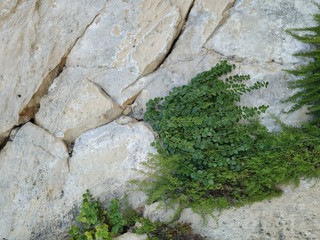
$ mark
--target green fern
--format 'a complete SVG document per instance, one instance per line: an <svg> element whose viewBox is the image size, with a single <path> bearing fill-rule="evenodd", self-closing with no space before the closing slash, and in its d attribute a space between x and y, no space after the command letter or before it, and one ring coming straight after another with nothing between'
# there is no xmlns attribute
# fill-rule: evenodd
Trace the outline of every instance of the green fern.
<svg viewBox="0 0 320 240"><path fill-rule="evenodd" d="M312 45L312 50L305 52L297 53L293 55L306 58L307 64L302 66L297 69L289 70L285 70L289 73L295 75L298 79L290 83L290 87L294 89L298 89L299 91L288 98L285 102L293 102L294 104L290 112L296 111L297 110L304 106L308 106L308 113L313 115L315 121L320 121L320 14L316 14L313 16L316 26L312 27L300 28L286 30L290 35L296 39L304 43ZM315 5L320 9L320 4Z"/></svg>

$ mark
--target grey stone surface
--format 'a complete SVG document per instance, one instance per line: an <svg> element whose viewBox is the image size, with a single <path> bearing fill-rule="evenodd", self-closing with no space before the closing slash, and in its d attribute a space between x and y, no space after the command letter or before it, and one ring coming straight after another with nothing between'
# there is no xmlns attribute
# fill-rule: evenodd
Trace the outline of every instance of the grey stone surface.
<svg viewBox="0 0 320 240"><path fill-rule="evenodd" d="M167 95L172 88L188 83L196 74L209 69L224 58L237 65L234 73L251 74L249 85L257 81L269 81L269 87L242 97L241 104L254 106L264 104L269 105L268 113L262 116L261 121L271 130L278 130L277 126L269 114L275 115L286 123L296 125L308 119L304 109L291 114L285 113L291 106L282 102L294 92L287 85L294 78L281 70L292 69L304 61L291 55L295 52L310 48L284 33L287 28L308 26L313 23L311 14L318 10L310 1L292 0L180 0L143 0L77 1L57 0L29 1L5 0L0 2L0 103L0 147L0 212L0 237L10 239L60 239L65 236L80 205L83 192L88 188L106 204L113 197L122 197L128 193L130 203L147 217L157 220L169 219L171 213L155 209L156 204L146 207L146 194L129 192L130 186L127 180L143 177L133 168L142 169L141 163L147 160L148 153L156 151L149 144L155 139L152 130L142 122L146 102L151 98ZM226 210L217 215L218 219L208 218L208 226L187 208L179 220L191 222L196 232L207 235L211 239L319 239L319 184L305 182L298 189L286 187L284 196L237 209ZM75 142L75 146L66 146L64 141ZM20 125L34 118L36 126L31 123ZM127 234L126 238L133 239L133 235Z"/></svg>
<svg viewBox="0 0 320 240"><path fill-rule="evenodd" d="M57 137L61 138L69 142L74 142L76 138L86 131L100 126L112 121L122 113L123 109L112 100L99 86L94 83L86 73L80 69L70 68L63 71L50 87L47 95L42 98L40 108L35 118L37 124L50 132Z"/></svg>
<svg viewBox="0 0 320 240"><path fill-rule="evenodd" d="M318 202L320 195L320 185L318 180L308 181L304 180L299 188L292 187L284 187L284 192L283 196L245 206L238 208L233 208L213 213L217 218L207 217L207 224L203 220L199 215L193 213L190 208L183 210L180 221L191 223L195 232L206 236L211 240L231 240L229 239L238 240L283 239L311 239L315 240L320 238L320 217L319 213L320 209Z"/></svg>
<svg viewBox="0 0 320 240"><path fill-rule="evenodd" d="M52 0L38 1L34 0L24 1L6 1L0 2L0 50L1 54L0 61L0 110L2 114L0 121L0 142L7 136L12 127L27 121L33 118L38 106L39 101L44 94L51 81L63 66L64 59L78 39L84 32L86 28L102 8L105 3L103 0L92 1L82 0L71 2L67 0Z"/></svg>
<svg viewBox="0 0 320 240"><path fill-rule="evenodd" d="M8 239L48 239L60 234L65 234L66 227L66 223L72 220L66 214L71 211L72 205L64 198L64 186L68 173L67 161L69 156L65 145L62 141L55 138L49 133L42 129L30 123L26 123L17 133L14 137L13 141L8 143L0 153L0 192L0 232L1 238Z"/></svg>

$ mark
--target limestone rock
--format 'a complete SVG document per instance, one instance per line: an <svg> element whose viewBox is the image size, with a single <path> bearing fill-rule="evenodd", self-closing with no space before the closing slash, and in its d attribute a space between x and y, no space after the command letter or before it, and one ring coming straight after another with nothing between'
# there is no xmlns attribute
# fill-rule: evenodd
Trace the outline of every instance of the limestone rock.
<svg viewBox="0 0 320 240"><path fill-rule="evenodd" d="M114 239L117 240L144 240L148 239L148 236L145 234L140 235L138 234L130 233L126 233Z"/></svg>
<svg viewBox="0 0 320 240"><path fill-rule="evenodd" d="M283 101L293 94L293 90L288 88L288 81L294 79L292 75L287 74L282 71L284 69L291 69L295 67L297 63L302 63L300 59L291 55L311 47L302 43L292 38L285 30L288 29L312 25L312 14L316 12L317 8L311 1L303 5L298 1L281 0L276 2L267 2L263 4L259 1L252 0L238 2L230 11L230 16L225 23L218 29L214 33L204 46L207 50L215 52L233 61L239 66L236 73L248 74L252 77L252 82L258 81L268 81L269 85L267 89L263 89L251 93L242 97L241 104L255 106L263 104L269 105L268 113L262 116L262 122L271 130L277 130L277 125L269 114L275 115L287 124L294 125L298 125L308 119L305 113L307 108L301 109L291 114L287 114L292 105L284 104Z"/></svg>
<svg viewBox="0 0 320 240"><path fill-rule="evenodd" d="M84 72L77 68L68 68L57 78L50 88L48 93L41 101L40 109L35 118L37 124L48 130L52 134L69 142L74 142L76 138L80 136L84 132L90 129L98 127L111 121L120 115L123 110L98 86L91 82L90 78L86 76Z"/></svg>
<svg viewBox="0 0 320 240"><path fill-rule="evenodd" d="M206 48L216 51L226 56L233 56L239 59L253 59L264 62L293 63L299 62L298 58L292 56L293 53L305 50L308 46L294 39L284 31L285 29L309 26L312 24L312 14L316 13L317 8L311 1L307 2L286 0L272 1L267 1L262 4L259 0L247 0L243 1L239 1L231 11L230 16L225 24L221 26L206 44Z"/></svg>
<svg viewBox="0 0 320 240"><path fill-rule="evenodd" d="M114 0L108 2L104 10L95 21L87 30L86 34L82 37L73 49L67 60L66 67L79 67L95 69L95 74L92 80L103 88L116 102L122 106L132 103L138 94L147 83L143 80L140 80L141 77L150 73L160 65L168 53L172 46L174 41L180 32L185 19L192 2L191 0L176 1L162 0L153 1L149 0L129 1L118 1Z"/></svg>
<svg viewBox="0 0 320 240"><path fill-rule="evenodd" d="M156 151L149 145L154 139L153 131L143 123L136 120L143 118L146 102L151 98L167 95L171 88L185 84L198 73L209 69L223 58L237 65L235 73L250 74L252 78L248 84L258 81L269 81L269 87L242 97L241 104L250 105L269 105L269 111L288 124L296 124L307 119L303 110L288 115L284 113L291 107L281 101L293 93L287 86L291 76L280 70L292 68L303 62L291 54L309 48L284 33L287 28L308 26L312 21L311 14L318 10L310 1L296 0L261 1L255 0L177 0L80 0L76 1L58 0L30 0L26 1L2 0L0 4L0 109L1 115L0 128L0 215L0 238L13 239L60 239L64 237L81 203L81 197L87 188L105 203L115 197L122 197L128 193L130 204L151 219L169 220L171 212L154 210L157 204L146 206L146 194L139 192L131 193L129 180L143 177L135 168L142 170L142 163L148 159L147 155ZM207 227L197 215L185 209L180 220L190 222L198 234L205 234L211 239L320 239L318 198L320 191L318 182L313 186L306 182L297 189L286 188L283 197L234 209L224 210L217 219L209 218ZM69 156L63 140L75 143L70 162L70 169L67 163ZM276 130L269 115L262 115L262 122L272 130ZM128 233L118 239L133 239L138 236ZM30 123L21 125L35 117L35 124L40 125L43 129ZM124 110L125 115L115 120ZM1 144L4 140L8 140L7 145Z"/></svg>
<svg viewBox="0 0 320 240"><path fill-rule="evenodd" d="M5 0L0 2L0 20L3 19L12 12L17 4L17 1L19 0Z"/></svg>
<svg viewBox="0 0 320 240"><path fill-rule="evenodd" d="M11 128L34 117L40 99L45 93L53 78L62 70L65 59L75 43L105 4L104 0L81 0L74 2L63 0L49 0L39 1L35 0L25 1L6 1L0 2L0 50L1 54L0 61L0 112L2 113L0 123L0 138L8 135ZM64 12L67 8L69 13Z"/></svg>
<svg viewBox="0 0 320 240"><path fill-rule="evenodd" d="M224 210L221 213L215 212L216 218L207 217L208 222L206 225L199 215L195 214L189 209L183 210L180 221L191 223L195 232L208 237L208 239L230 240L228 239L241 240L278 239L320 239L320 228L319 224L320 218L320 208L318 202L320 195L320 185L318 181L304 181L299 188L289 187L285 187L283 197L275 198L243 207Z"/></svg>
<svg viewBox="0 0 320 240"><path fill-rule="evenodd" d="M64 183L66 179L68 170L67 164L68 156L67 150L63 142L55 138L50 134L44 130L30 123L26 123L16 134L13 141L8 143L0 152L0 189L1 193L0 198L0 228L1 238L8 239L50 239L42 236L52 236L53 232L58 235L62 229L65 230L64 224L67 219L64 217L67 212L71 210L71 205L64 201Z"/></svg>
<svg viewBox="0 0 320 240"><path fill-rule="evenodd" d="M123 126L113 122L109 124L84 133L76 142L70 164L70 171L69 173L68 160L69 156L65 144L46 131L30 123L21 127L12 139L0 152L0 189L2 193L0 197L0 214L7 217L1 218L0 224L1 237L9 239L58 239L66 234L71 225L81 203L83 193L89 188L95 197L99 197L101 201L108 201L113 198L117 197L121 198L130 193L130 185L127 181L144 177L136 170L143 169L141 163L147 160L147 154L155 151L150 145L154 138L153 133L142 123L129 123ZM142 197L129 198L133 206L140 206L146 199Z"/></svg>
<svg viewBox="0 0 320 240"><path fill-rule="evenodd" d="M178 205L177 205L174 207L166 206L165 204L157 202L154 203L150 205L145 205L145 208L143 213L143 217L148 219L152 221L153 222L159 221L164 222L168 222L172 221L175 216L176 212L177 208L178 210Z"/></svg>
<svg viewBox="0 0 320 240"><path fill-rule="evenodd" d="M92 193L104 199L109 199L117 197L123 197L128 191L130 187L129 180L137 179L143 177L137 170L142 169L141 163L147 160L147 154L155 151L150 145L154 138L153 134L144 124L139 122L126 125L119 125L116 121L108 124L86 132L79 137L76 142L73 150L73 154L70 160L70 176L66 183L66 194L73 196L80 196L87 189L92 190Z"/></svg>

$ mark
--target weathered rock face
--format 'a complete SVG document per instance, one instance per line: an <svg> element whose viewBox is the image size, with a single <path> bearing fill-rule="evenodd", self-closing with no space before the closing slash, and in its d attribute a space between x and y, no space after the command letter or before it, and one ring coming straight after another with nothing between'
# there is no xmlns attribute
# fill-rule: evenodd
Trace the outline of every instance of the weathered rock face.
<svg viewBox="0 0 320 240"><path fill-rule="evenodd" d="M227 59L238 66L235 73L250 74L252 79L251 83L257 81L269 81L270 85L266 91L263 90L243 97L242 103L246 105L269 105L269 113L263 116L263 123L271 130L275 128L274 121L269 117L270 112L289 124L297 124L307 119L304 109L289 115L285 113L291 107L281 102L293 93L288 88L288 79L293 78L281 70L291 68L302 60L292 56L294 52L305 50L307 46L293 39L284 31L289 28L305 26L313 23L311 14L315 12L316 8L312 3L302 4L297 1L282 0L277 2L245 1L218 1L213 5L208 1L196 1L191 11L184 30L177 42L176 46L158 71L146 77L150 84L142 91L133 105L133 116L141 119L145 111L145 104L151 98L166 95L173 87L185 84L198 73L209 69L221 59ZM228 12L230 16L227 18Z"/></svg>
<svg viewBox="0 0 320 240"><path fill-rule="evenodd" d="M121 197L128 193L129 185L128 181L133 179L140 178L141 174L137 171L142 167L141 163L147 160L147 154L155 151L150 145L154 138L153 133L142 123L130 123L125 125L121 125L115 122L109 124L87 132L83 134L77 139L70 162L70 175L66 183L66 194L81 196L87 189L92 189L92 193L103 198L109 198Z"/></svg>
<svg viewBox="0 0 320 240"><path fill-rule="evenodd" d="M140 77L148 74L154 70L160 65L171 48L174 41L180 32L187 14L192 2L191 0L175 1L166 0L148 1L108 1L104 10L90 27L71 52L67 60L66 66L84 68L91 70L91 79L105 90L116 102L122 106L130 104L147 83L145 80L140 80Z"/></svg>
<svg viewBox="0 0 320 240"><path fill-rule="evenodd" d="M46 129L57 137L62 138L69 142L74 142L76 138L80 136L84 132L92 128L108 123L120 115L122 110L100 87L93 83L91 81L80 69L69 68L60 75L50 87L49 92L41 101L41 107L35 118L37 124Z"/></svg>
<svg viewBox="0 0 320 240"><path fill-rule="evenodd" d="M29 123L23 126L14 137L13 141L8 143L0 153L0 181L0 189L2 193L0 197L0 216L7 216L0 219L0 229L1 237L8 239L58 239L65 235L80 204L82 194L88 189L104 202L116 197L120 198L129 193L130 187L127 181L143 177L137 170L141 168L141 162L146 161L148 153L155 152L150 145L154 138L153 133L142 123L131 123L123 126L114 122L83 134L76 142L73 154L70 160L65 144L41 128ZM137 198L131 204L138 205L142 199Z"/></svg>
<svg viewBox="0 0 320 240"><path fill-rule="evenodd" d="M216 212L217 218L208 217L206 225L199 215L195 214L189 209L184 209L179 221L191 223L194 230L198 233L208 237L208 239L230 240L228 239L240 240L277 239L320 239L320 228L319 224L320 218L319 214L320 208L318 202L320 195L320 184L316 181L304 181L299 188L290 187L286 187L282 197L250 205L235 209L235 208L225 210L220 213Z"/></svg>
<svg viewBox="0 0 320 240"><path fill-rule="evenodd" d="M298 51L305 50L306 46L295 40L291 36L285 32L286 29L307 26L311 24L311 13L316 10L314 5L311 1L303 3L299 1L281 0L279 1L239 1L232 10L230 16L224 25L220 27L210 39L206 42L205 47L213 50L225 56L231 56L238 61L248 59L259 62L266 63L274 62L289 66L293 63L297 63L299 59L291 55Z"/></svg>
<svg viewBox="0 0 320 240"><path fill-rule="evenodd" d="M0 110L2 114L0 122L0 140L9 134L9 130L15 125L25 122L34 117L34 114L37 110L40 99L45 93L52 80L58 72L62 70L66 57L79 37L83 34L86 28L100 11L104 4L104 0L92 1L81 0L73 3L62 0L58 1L52 0L39 1L33 0L27 1L2 1L0 7L0 50L1 54L0 61L1 68L0 73L0 100L1 98ZM64 12L68 8L68 15Z"/></svg>
<svg viewBox="0 0 320 240"><path fill-rule="evenodd" d="M296 0L261 1L255 0L121 0L81 0L77 1L57 0L5 1L0 1L0 106L1 115L0 128L0 151L0 216L7 216L0 219L0 237L10 239L58 239L64 236L81 202L81 195L88 188L104 202L113 197L122 197L129 189L128 180L141 177L133 168L141 168L140 163L147 160L147 153L155 151L150 145L154 138L152 131L142 122L146 102L151 98L166 95L173 87L185 84L198 73L209 69L223 58L237 65L235 73L250 74L252 78L248 84L258 81L269 81L269 88L260 90L242 98L242 105L269 105L269 112L290 124L297 124L307 119L304 109L288 115L284 113L291 107L281 101L292 94L287 82L293 78L281 69L291 69L302 62L291 54L309 48L285 34L285 29L310 25L317 9L310 1ZM287 191L283 197L241 208L224 211L219 218L218 225L210 218L208 226L204 226L197 216L185 210L180 220L190 220L197 231L214 239L271 239L275 238L300 239L319 239L319 233L316 201L320 191L317 184L314 188L304 185L297 190ZM154 204L145 208L145 215L152 219L169 219L171 211L154 211ZM132 205L144 209L145 194L137 194L129 197ZM261 121L273 131L276 127L267 113ZM34 118L34 124L28 123L13 131L13 127L29 121ZM66 143L75 143L73 151L70 144L67 150ZM12 133L8 142L4 141Z"/></svg>
<svg viewBox="0 0 320 240"><path fill-rule="evenodd" d="M127 233L125 234L124 234L116 238L115 240L146 240L148 238L146 234L140 235L132 233Z"/></svg>
<svg viewBox="0 0 320 240"><path fill-rule="evenodd" d="M1 193L0 198L0 228L1 238L8 239L37 239L41 231L45 232L51 229L51 232L59 232L59 224L63 224L64 206L64 193L63 188L67 177L68 169L67 165L68 155L65 145L61 140L57 140L50 134L44 130L30 123L28 123L21 128L15 136L13 142L9 142L0 153L0 189ZM69 212L72 206L66 203Z"/></svg>
<svg viewBox="0 0 320 240"><path fill-rule="evenodd" d="M42 100L40 110L36 117L36 122L56 136L72 142L84 131L101 125L111 121L121 113L119 104L123 107L132 102L147 82L144 80L140 81L139 77L149 73L159 66L170 49L175 39L181 30L183 23L192 1L186 0L174 5L171 1L109 1L90 26L86 29L86 33L73 48L66 61L66 68L56 82L57 87L53 87L54 91L49 93L47 97ZM99 94L97 86L113 98ZM93 95L90 100L89 95Z"/></svg>

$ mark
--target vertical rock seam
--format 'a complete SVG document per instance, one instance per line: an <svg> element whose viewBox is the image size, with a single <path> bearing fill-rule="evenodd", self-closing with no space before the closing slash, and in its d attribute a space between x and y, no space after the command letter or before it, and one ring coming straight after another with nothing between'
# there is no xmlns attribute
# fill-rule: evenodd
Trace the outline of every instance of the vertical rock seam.
<svg viewBox="0 0 320 240"><path fill-rule="evenodd" d="M229 10L234 7L236 0L233 0L233 1L229 3L223 11L222 14L223 17L222 18L216 27L207 39L202 46L202 48L205 48L205 46L209 39L211 39L214 34L218 31L221 26L225 23L229 16ZM223 54L218 53L221 55Z"/></svg>
<svg viewBox="0 0 320 240"><path fill-rule="evenodd" d="M101 13L105 8L105 5L99 12L99 13L95 15L93 19L85 28L82 34L77 38L76 39L73 44L66 52L61 58L60 62L57 65L53 70L51 70L43 80L38 89L33 95L28 104L20 111L19 115L19 119L18 123L21 124L27 122L32 119L34 119L35 115L38 111L40 106L40 101L43 96L47 93L50 86L55 78L58 77L63 70L65 66L67 57L70 53L79 40L86 32L89 27L93 24L96 19Z"/></svg>
<svg viewBox="0 0 320 240"><path fill-rule="evenodd" d="M180 30L173 42L169 50L162 61L160 62L158 66L153 72L157 71L160 67L165 61L171 53L174 48L177 41L178 41L184 30L185 24L187 23L189 16L190 13L194 5L195 1L196 0L193 0L192 3L191 3L186 15L185 19L181 20L184 21L183 25Z"/></svg>
<svg viewBox="0 0 320 240"><path fill-rule="evenodd" d="M177 41L178 41L183 32L184 28L185 25L188 20L189 15L194 5L195 1L196 0L193 0L187 12L186 17L181 21L184 21L183 25L172 43L172 44L169 50L166 54L161 62L159 62L158 66L150 73L146 75L142 75L129 85L124 88L121 92L123 92L131 87L136 84L136 82L142 78L147 76L153 73L154 72L156 72L165 61L171 53L173 50ZM129 105L133 103L139 95L143 89L141 89L137 94L130 99L126 101L124 105Z"/></svg>

